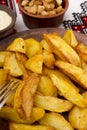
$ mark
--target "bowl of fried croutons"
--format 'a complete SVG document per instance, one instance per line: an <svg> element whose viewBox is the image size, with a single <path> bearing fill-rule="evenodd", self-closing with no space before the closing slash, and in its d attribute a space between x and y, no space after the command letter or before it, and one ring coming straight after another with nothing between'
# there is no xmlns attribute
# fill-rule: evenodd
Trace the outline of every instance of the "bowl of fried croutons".
<svg viewBox="0 0 87 130"><path fill-rule="evenodd" d="M69 3L68 0L18 0L18 2L19 8L22 13L23 18L25 25L29 28L36 28L51 27L58 27L62 22L63 17L66 12L68 8Z"/></svg>

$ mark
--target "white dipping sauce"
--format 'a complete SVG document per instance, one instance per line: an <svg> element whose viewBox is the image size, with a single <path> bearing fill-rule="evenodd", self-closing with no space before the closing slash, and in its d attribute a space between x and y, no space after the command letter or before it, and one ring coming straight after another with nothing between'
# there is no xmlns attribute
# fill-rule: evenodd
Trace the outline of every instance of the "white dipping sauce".
<svg viewBox="0 0 87 130"><path fill-rule="evenodd" d="M0 10L0 31L6 28L11 24L12 20L12 19L8 13L2 10Z"/></svg>

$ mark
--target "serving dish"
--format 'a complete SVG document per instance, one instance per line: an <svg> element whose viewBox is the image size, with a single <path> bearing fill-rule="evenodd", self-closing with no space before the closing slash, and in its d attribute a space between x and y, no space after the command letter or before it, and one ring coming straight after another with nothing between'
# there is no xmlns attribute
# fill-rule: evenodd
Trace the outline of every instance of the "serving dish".
<svg viewBox="0 0 87 130"><path fill-rule="evenodd" d="M25 10L21 4L22 0L18 0L18 4L21 12L22 12L23 19L25 24L28 28L38 28L53 27L57 27L62 23L63 17L65 14L68 8L69 4L68 0L63 0L62 6L63 8L63 10L53 15L46 15L48 16L44 15L35 15L30 13L26 11Z"/></svg>
<svg viewBox="0 0 87 130"><path fill-rule="evenodd" d="M16 18L16 14L12 11L13 10L8 7L4 5L0 5L0 10L7 14L9 17L10 15L11 21L11 23L6 27L1 30L0 31L0 39L1 39L7 36L12 33L13 29L14 25L15 27Z"/></svg>
<svg viewBox="0 0 87 130"><path fill-rule="evenodd" d="M5 38L5 39L0 41L0 50L4 50L8 45L9 44L16 38L19 37L21 37L25 39L31 37L32 37L40 41L42 38L42 34L45 33L56 32L60 35L63 36L63 35L66 30L65 29L57 28L42 28L44 29L40 28L42 29L37 29L27 30L16 34L8 37L9 38ZM87 40L87 36L83 34L75 32L74 31L76 38L77 38L79 42L81 42L85 44L87 44L86 42ZM0 120L0 129L3 130L8 130L7 124L6 121Z"/></svg>

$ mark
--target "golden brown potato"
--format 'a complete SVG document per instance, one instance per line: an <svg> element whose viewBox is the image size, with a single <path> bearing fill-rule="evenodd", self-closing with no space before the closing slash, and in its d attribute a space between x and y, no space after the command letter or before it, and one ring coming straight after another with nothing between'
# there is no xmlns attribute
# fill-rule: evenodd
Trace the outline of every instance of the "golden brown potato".
<svg viewBox="0 0 87 130"><path fill-rule="evenodd" d="M55 65L59 68L64 72L67 74L65 75L68 75L71 79L77 83L85 89L87 90L87 77L86 79L87 75L87 72L82 68L81 68L69 63L61 61L56 61Z"/></svg>
<svg viewBox="0 0 87 130"><path fill-rule="evenodd" d="M87 108L81 108L76 106L74 107L73 108L69 113L69 121L71 124L73 128L81 130L87 130Z"/></svg>
<svg viewBox="0 0 87 130"><path fill-rule="evenodd" d="M26 54L28 57L29 58L30 58L35 55L37 54L41 54L42 52L42 47L38 41L32 38L27 39L25 41L27 50L26 48Z"/></svg>
<svg viewBox="0 0 87 130"><path fill-rule="evenodd" d="M39 84L37 90L38 93L39 91L42 95L47 96L55 96L53 97L57 96L58 92L57 93L57 89L54 85L51 80L48 76L43 75L39 77L41 78L40 79Z"/></svg>
<svg viewBox="0 0 87 130"><path fill-rule="evenodd" d="M3 67L4 63L4 60L6 55L6 51L0 51L0 67Z"/></svg>
<svg viewBox="0 0 87 130"><path fill-rule="evenodd" d="M30 124L35 123L33 122L37 121L43 117L45 113L45 110L39 107L33 107L31 119L27 121L28 120L24 120L21 118L19 116L15 109L12 107L5 106L1 109L0 110L0 118L10 121L12 121L16 123Z"/></svg>
<svg viewBox="0 0 87 130"><path fill-rule="evenodd" d="M78 52L80 57L83 61L87 63L87 54L81 53L82 52Z"/></svg>
<svg viewBox="0 0 87 130"><path fill-rule="evenodd" d="M6 102L6 106L13 107L14 105L14 97L15 93L13 93L8 99Z"/></svg>
<svg viewBox="0 0 87 130"><path fill-rule="evenodd" d="M19 65L18 64L16 57L14 52L7 52L6 56L5 57L4 64L3 68L6 69L8 69L11 76L15 76L16 77L24 75L23 74L23 73Z"/></svg>
<svg viewBox="0 0 87 130"><path fill-rule="evenodd" d="M27 77L29 76L27 75L31 72L30 71L26 69L25 64L28 59L27 59L26 55L23 54L18 52L15 52L15 53L17 60L19 66L23 73L22 77L23 79Z"/></svg>
<svg viewBox="0 0 87 130"><path fill-rule="evenodd" d="M87 63L87 45L83 44L84 43L79 43L75 48L75 49L83 61Z"/></svg>
<svg viewBox="0 0 87 130"><path fill-rule="evenodd" d="M87 73L87 63L82 60L82 67Z"/></svg>
<svg viewBox="0 0 87 130"><path fill-rule="evenodd" d="M74 104L78 106L83 108L87 106L86 102L82 95L77 91L76 87L71 81L68 77L61 72L57 70L43 69L45 70L43 70L46 75L50 75L49 76L54 84L65 98Z"/></svg>
<svg viewBox="0 0 87 130"><path fill-rule="evenodd" d="M82 93L82 95L85 99L85 100L87 104L87 91L86 91Z"/></svg>
<svg viewBox="0 0 87 130"><path fill-rule="evenodd" d="M74 33L72 30L68 29L64 34L63 38L70 46L75 47L78 45L78 42Z"/></svg>
<svg viewBox="0 0 87 130"><path fill-rule="evenodd" d="M48 112L50 113L46 113L44 117L39 121L41 125L49 125L53 127L57 130L74 130L69 122L60 114L52 112Z"/></svg>
<svg viewBox="0 0 87 130"><path fill-rule="evenodd" d="M4 69L0 69L0 86L8 80L9 70Z"/></svg>
<svg viewBox="0 0 87 130"><path fill-rule="evenodd" d="M10 122L9 125L9 130L56 130L54 128L50 126L40 125L31 125L19 124L12 122Z"/></svg>
<svg viewBox="0 0 87 130"><path fill-rule="evenodd" d="M53 52L57 55L58 55L59 58L63 60L73 64L77 66L81 66L80 56L79 58L79 56L73 48L59 36L54 34L45 34L43 35L45 40L47 41L51 48Z"/></svg>
<svg viewBox="0 0 87 130"><path fill-rule="evenodd" d="M63 113L62 112L68 111L72 108L73 104L67 100L65 99L61 99L56 97L48 96L36 95L35 97L35 101L34 102L35 106L37 106L43 108L43 109L55 112Z"/></svg>
<svg viewBox="0 0 87 130"><path fill-rule="evenodd" d="M87 75L87 46L80 43L79 44L72 30L67 30L62 38L58 33L54 32L47 34L43 34L43 38L40 42L33 38L29 38L25 40L22 38L16 38L6 49L6 51L0 51L0 67L3 69L0 69L0 84L4 83L4 82L13 78L16 80L19 80L20 83L16 91L7 101L5 105L0 111L0 118L3 118L8 121L9 126L9 130L66 130L75 130L73 129L82 130L87 130L87 124L86 126L87 119L86 114L87 116L87 83L86 79ZM31 4L41 2L37 0L32 0Z"/></svg>
<svg viewBox="0 0 87 130"><path fill-rule="evenodd" d="M36 92L39 81L39 78L37 74L33 73L28 77L25 78L27 79L24 79L19 87L18 87L14 96L14 107L18 113L21 118L28 120L31 118L33 106L34 98L34 96Z"/></svg>
<svg viewBox="0 0 87 130"><path fill-rule="evenodd" d="M36 55L27 60L25 64L25 67L31 71L37 73L38 74L42 74L43 61L43 57L42 54L37 54L39 55Z"/></svg>
<svg viewBox="0 0 87 130"><path fill-rule="evenodd" d="M82 53L87 55L87 45L86 45L83 43L79 43L75 48L78 53Z"/></svg>
<svg viewBox="0 0 87 130"><path fill-rule="evenodd" d="M42 39L40 42L40 43L43 49L44 48L45 50L49 50L47 51L52 52L50 47L48 43L47 43L45 39Z"/></svg>
<svg viewBox="0 0 87 130"><path fill-rule="evenodd" d="M20 52L25 54L26 50L26 46L25 42L23 38L17 38L13 41L12 42L7 48L8 51L15 51Z"/></svg>
<svg viewBox="0 0 87 130"><path fill-rule="evenodd" d="M55 59L53 54L50 52L46 50L44 50L43 53L43 61L46 67L50 68L54 68Z"/></svg>

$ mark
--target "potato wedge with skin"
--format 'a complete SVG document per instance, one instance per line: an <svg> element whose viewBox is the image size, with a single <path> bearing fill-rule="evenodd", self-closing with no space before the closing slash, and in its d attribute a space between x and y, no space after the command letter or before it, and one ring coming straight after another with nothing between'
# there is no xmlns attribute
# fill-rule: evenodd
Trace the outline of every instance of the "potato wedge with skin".
<svg viewBox="0 0 87 130"><path fill-rule="evenodd" d="M38 106L46 110L52 111L55 112L59 112L60 113L68 111L73 107L73 104L67 100L65 99L61 99L56 97L48 96L36 95L35 97L35 101L34 102L35 106Z"/></svg>
<svg viewBox="0 0 87 130"><path fill-rule="evenodd" d="M82 67L87 73L87 63L82 60Z"/></svg>
<svg viewBox="0 0 87 130"><path fill-rule="evenodd" d="M56 61L56 64L55 62L56 67L60 68L61 70L67 74L70 78L81 86L85 89L87 90L87 73L84 69L71 64L66 62L60 61Z"/></svg>
<svg viewBox="0 0 87 130"><path fill-rule="evenodd" d="M22 81L21 85L17 88L14 98L14 107L18 113L21 118L23 119L30 120L32 114L33 104L35 92L36 92L39 81L39 78L37 74L33 73L31 75Z"/></svg>
<svg viewBox="0 0 87 130"><path fill-rule="evenodd" d="M45 110L39 107L33 107L31 119L29 121L21 119L16 111L13 107L4 106L1 110L0 108L0 118L3 119L10 121L12 121L16 123L30 124L35 123L33 122L37 121L43 117L45 113Z"/></svg>
<svg viewBox="0 0 87 130"><path fill-rule="evenodd" d="M38 74L42 74L42 70L43 62L43 58L42 54L37 54L39 55L36 55L27 60L25 64L25 67L31 71L37 73Z"/></svg>
<svg viewBox="0 0 87 130"><path fill-rule="evenodd" d="M22 53L18 52L15 52L15 53L17 60L18 61L22 64L25 65L25 64L28 59L26 55Z"/></svg>
<svg viewBox="0 0 87 130"><path fill-rule="evenodd" d="M26 50L26 46L25 42L23 38L16 38L13 42L12 40L12 44L11 42L10 44L7 48L6 50L8 51L12 51L24 53L25 55Z"/></svg>
<svg viewBox="0 0 87 130"><path fill-rule="evenodd" d="M13 107L14 105L14 97L15 93L13 93L6 102L6 104L5 102L6 106Z"/></svg>
<svg viewBox="0 0 87 130"><path fill-rule="evenodd" d="M25 56L23 53L16 52L15 54L17 59L17 61L21 69L22 69L23 75L22 77L23 79L29 76L28 73L30 71L25 68L25 64L27 60L26 54Z"/></svg>
<svg viewBox="0 0 87 130"><path fill-rule="evenodd" d="M74 33L72 30L68 29L64 34L63 38L70 46L75 47L78 45L78 42Z"/></svg>
<svg viewBox="0 0 87 130"><path fill-rule="evenodd" d="M4 69L0 69L0 86L7 81L9 73L9 70Z"/></svg>
<svg viewBox="0 0 87 130"><path fill-rule="evenodd" d="M6 69L8 69L11 76L13 76L18 77L23 75L23 73L19 65L18 64L16 57L14 52L7 52L6 56L5 57L4 64L3 68Z"/></svg>
<svg viewBox="0 0 87 130"><path fill-rule="evenodd" d="M9 125L9 130L56 130L54 128L50 126L40 125L29 125L23 124L19 124L12 122L10 122Z"/></svg>
<svg viewBox="0 0 87 130"><path fill-rule="evenodd" d="M74 107L73 108L69 113L69 121L71 124L73 128L81 130L87 130L87 108L80 108L76 106Z"/></svg>
<svg viewBox="0 0 87 130"><path fill-rule="evenodd" d="M43 53L43 61L46 67L53 69L54 67L55 60L54 55L50 52L46 50L44 50Z"/></svg>
<svg viewBox="0 0 87 130"><path fill-rule="evenodd" d="M27 50L26 48L26 54L28 58L30 58L35 55L43 53L42 52L42 47L40 43L36 40L34 38L30 38L25 40Z"/></svg>
<svg viewBox="0 0 87 130"><path fill-rule="evenodd" d="M84 43L79 43L75 48L75 49L83 61L87 63L87 45L83 44Z"/></svg>
<svg viewBox="0 0 87 130"><path fill-rule="evenodd" d="M62 95L63 96L68 100L74 104L78 106L83 108L86 107L87 107L87 104L84 98L78 91L76 88L76 87L66 75L61 72L57 70L50 70L45 68L43 71L45 71L43 73L47 75L49 75L49 76L54 84L58 89Z"/></svg>
<svg viewBox="0 0 87 130"><path fill-rule="evenodd" d="M87 103L87 91L83 92L82 94L86 101Z"/></svg>
<svg viewBox="0 0 87 130"><path fill-rule="evenodd" d="M74 130L69 122L60 114L52 112L48 112L50 113L46 113L44 117L40 120L39 121L40 124L43 125L49 125L53 127L57 130Z"/></svg>
<svg viewBox="0 0 87 130"><path fill-rule="evenodd" d="M46 96L52 96L56 97L58 93L57 90L57 89L54 85L51 80L48 76L43 75L39 77L41 78L40 79L39 84L37 90L39 92L43 95Z"/></svg>
<svg viewBox="0 0 87 130"><path fill-rule="evenodd" d="M6 51L0 51L0 67L3 67L4 63L4 60L6 55Z"/></svg>
<svg viewBox="0 0 87 130"><path fill-rule="evenodd" d="M83 43L79 43L75 48L75 49L78 53L82 53L86 55L87 55L87 45L86 45Z"/></svg>
<svg viewBox="0 0 87 130"><path fill-rule="evenodd" d="M41 44L43 49L48 50L50 52L52 52L50 47L48 43L47 43L45 39L43 39L40 41L40 45Z"/></svg>
<svg viewBox="0 0 87 130"><path fill-rule="evenodd" d="M65 61L66 61L73 64L77 66L81 66L81 63L80 58L76 51L59 36L52 34L45 34L43 35L45 40L47 41L51 48L53 52L57 55L58 55L58 57Z"/></svg>
<svg viewBox="0 0 87 130"><path fill-rule="evenodd" d="M86 54L79 52L78 53L79 55L82 60L87 63L87 54Z"/></svg>

